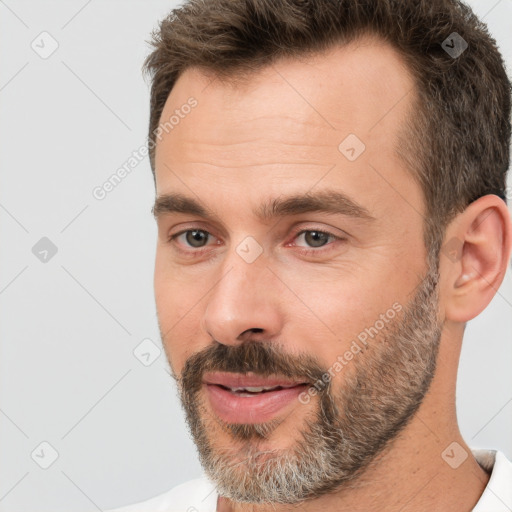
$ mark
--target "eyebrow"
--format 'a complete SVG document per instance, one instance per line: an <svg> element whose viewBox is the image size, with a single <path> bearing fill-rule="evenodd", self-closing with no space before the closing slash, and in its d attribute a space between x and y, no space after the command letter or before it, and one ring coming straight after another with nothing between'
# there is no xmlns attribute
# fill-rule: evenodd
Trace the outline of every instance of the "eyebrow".
<svg viewBox="0 0 512 512"><path fill-rule="evenodd" d="M367 221L376 220L367 209L346 195L338 191L326 190L314 194L310 193L274 198L261 205L253 213L261 222L268 222L279 217L289 216L315 212L342 215ZM165 214L170 214L174 213L194 215L208 219L219 219L212 211L195 199L179 193L163 194L156 199L152 210L153 215L157 218Z"/></svg>

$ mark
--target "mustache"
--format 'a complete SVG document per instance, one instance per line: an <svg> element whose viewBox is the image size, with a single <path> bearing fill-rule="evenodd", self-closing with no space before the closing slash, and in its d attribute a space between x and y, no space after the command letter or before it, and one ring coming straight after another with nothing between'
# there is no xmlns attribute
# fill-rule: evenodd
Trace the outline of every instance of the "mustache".
<svg viewBox="0 0 512 512"><path fill-rule="evenodd" d="M261 376L268 377L277 375L308 382L312 384L322 378L326 371L313 357L307 354L288 354L275 342L248 340L238 345L226 345L216 341L211 345L201 351L194 354L187 359L178 382L181 387L191 393L198 392L201 387L204 374L208 372L228 372L245 374L251 372Z"/></svg>

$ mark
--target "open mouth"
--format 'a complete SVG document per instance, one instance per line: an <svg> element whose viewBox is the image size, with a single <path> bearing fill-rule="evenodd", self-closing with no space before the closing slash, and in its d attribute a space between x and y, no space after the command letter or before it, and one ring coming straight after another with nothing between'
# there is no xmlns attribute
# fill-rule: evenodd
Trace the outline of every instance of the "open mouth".
<svg viewBox="0 0 512 512"><path fill-rule="evenodd" d="M271 420L286 407L301 405L297 397L311 385L303 381L292 381L288 379L276 377L263 377L255 375L237 374L222 372L207 374L203 380L209 401L214 413L226 422L235 423L260 423Z"/></svg>
<svg viewBox="0 0 512 512"><path fill-rule="evenodd" d="M299 386L307 386L306 382L301 384L294 384L286 386L265 386L253 387L249 386L243 387L233 387L233 388L222 385L217 385L220 387L238 396L243 397L248 397L266 393L280 390L293 388Z"/></svg>

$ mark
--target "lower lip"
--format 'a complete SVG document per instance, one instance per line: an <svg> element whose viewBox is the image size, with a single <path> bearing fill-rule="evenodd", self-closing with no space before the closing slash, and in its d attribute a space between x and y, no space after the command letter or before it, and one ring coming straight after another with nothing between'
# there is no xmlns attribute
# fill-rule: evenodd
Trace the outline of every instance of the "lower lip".
<svg viewBox="0 0 512 512"><path fill-rule="evenodd" d="M239 396L234 393L217 385L211 384L206 384L205 386L208 393L209 400L216 415L225 422L232 423L262 423L271 420L274 416L291 403L298 402L298 398L301 393L306 390L308 386L304 384L289 388L261 393L250 396Z"/></svg>

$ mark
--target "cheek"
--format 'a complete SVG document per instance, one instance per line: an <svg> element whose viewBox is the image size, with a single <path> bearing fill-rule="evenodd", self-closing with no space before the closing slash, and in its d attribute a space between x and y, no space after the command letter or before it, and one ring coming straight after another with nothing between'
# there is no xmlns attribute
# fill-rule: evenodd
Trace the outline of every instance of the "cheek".
<svg viewBox="0 0 512 512"><path fill-rule="evenodd" d="M207 298L205 294L211 286L206 279L202 279L191 276L182 268L177 268L169 264L165 254L157 252L155 265L154 284L155 299L159 326L161 331L162 341L166 348L167 355L171 361L173 368L179 375L189 357L204 348L208 338L201 329L202 320Z"/></svg>
<svg viewBox="0 0 512 512"><path fill-rule="evenodd" d="M335 362L337 357L349 350L354 340L364 338L365 329L372 327L377 322L381 323L381 316L390 310L396 302L402 303L404 295L393 270L381 268L374 264L361 273L361 269L350 272L330 268L311 276L306 282L303 274L294 277L289 272L287 282L295 294L286 303L286 314L289 324L293 326L290 332L290 339L296 340L299 345L298 349L314 356L323 367L328 368Z"/></svg>
<svg viewBox="0 0 512 512"><path fill-rule="evenodd" d="M174 298L176 295L171 292L172 299L165 297L161 300L157 310L162 339L168 357L174 370L179 376L187 359L194 353L200 350L199 342L202 338L199 332L198 326L200 321L198 313L194 310L190 311L180 306Z"/></svg>
<svg viewBox="0 0 512 512"><path fill-rule="evenodd" d="M167 329L185 315L188 308L189 296L194 292L193 287L193 283L190 279L185 281L183 279L184 271L171 264L166 248L158 247L156 254L154 277L154 287L155 299L159 320L162 325L167 323Z"/></svg>
<svg viewBox="0 0 512 512"><path fill-rule="evenodd" d="M193 331L190 327L190 318L193 316L190 310L187 315L187 305L185 287L179 286L175 279L172 278L172 274L165 266L161 264L157 255L154 278L154 289L157 314L161 337L167 353L172 360L173 367L176 371L180 371L182 364L183 354L186 349L188 341L185 336L190 336Z"/></svg>

